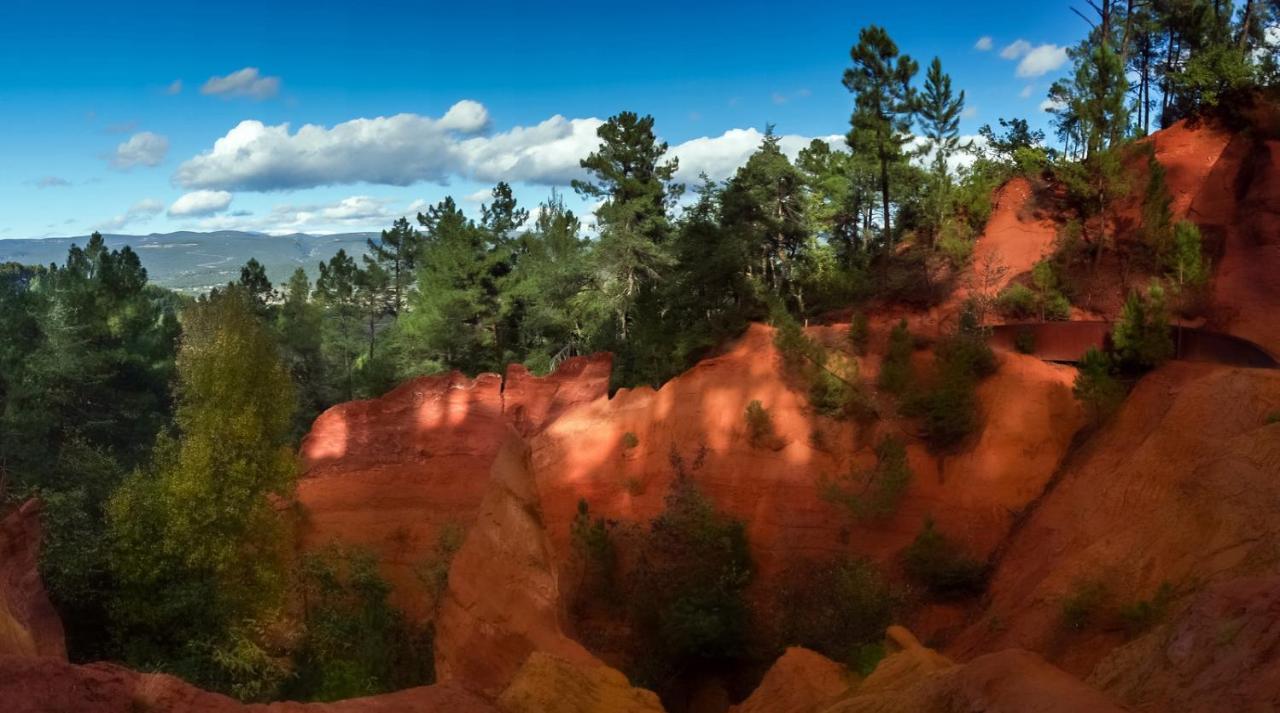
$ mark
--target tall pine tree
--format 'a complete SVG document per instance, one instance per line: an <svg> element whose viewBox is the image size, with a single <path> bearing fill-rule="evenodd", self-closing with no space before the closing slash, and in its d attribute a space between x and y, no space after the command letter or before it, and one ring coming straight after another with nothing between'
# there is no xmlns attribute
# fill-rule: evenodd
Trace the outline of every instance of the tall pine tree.
<svg viewBox="0 0 1280 713"><path fill-rule="evenodd" d="M683 191L683 186L673 181L678 165L677 159L663 160L669 145L658 141L653 131L654 119L650 116L640 117L632 112L620 112L599 127L597 134L602 141L597 150L579 163L592 177L588 180L575 180L572 187L585 198L604 200L596 212L599 239L594 252L598 271L602 278L601 291L610 311L616 316L618 333L623 344L627 342L636 304L647 287L659 280L673 263L667 245L671 230L668 210Z"/></svg>
<svg viewBox="0 0 1280 713"><path fill-rule="evenodd" d="M909 133L916 101L911 82L918 70L918 64L907 55L899 55L898 47L882 27L870 26L860 31L858 44L850 50L853 66L844 72L843 84L855 95L855 109L850 120L851 128L847 141L855 153L864 151L873 154L879 166L884 240L886 245L891 244L893 235L890 213L891 191L891 168L905 160L904 148L910 139Z"/></svg>

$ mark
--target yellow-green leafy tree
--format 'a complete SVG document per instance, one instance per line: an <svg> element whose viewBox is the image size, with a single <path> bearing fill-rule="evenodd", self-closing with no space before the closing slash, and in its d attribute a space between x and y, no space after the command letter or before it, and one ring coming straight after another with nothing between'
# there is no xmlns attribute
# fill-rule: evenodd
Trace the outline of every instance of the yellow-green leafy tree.
<svg viewBox="0 0 1280 713"><path fill-rule="evenodd" d="M110 610L119 642L131 664L171 671L196 682L251 700L271 696L286 669L264 644L263 629L282 600L286 531L270 497L290 491L296 467L288 444L294 401L292 383L271 333L256 316L250 295L236 285L189 306L182 316L183 333L177 363L176 437L165 435L156 444L151 464L135 473L110 500L108 511L112 570L120 588Z"/></svg>

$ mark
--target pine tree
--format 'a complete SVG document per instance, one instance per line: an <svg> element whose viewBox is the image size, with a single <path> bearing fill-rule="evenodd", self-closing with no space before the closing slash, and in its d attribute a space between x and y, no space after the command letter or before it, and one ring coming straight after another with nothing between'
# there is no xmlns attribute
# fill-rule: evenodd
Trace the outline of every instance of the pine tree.
<svg viewBox="0 0 1280 713"><path fill-rule="evenodd" d="M850 51L853 66L845 71L843 81L846 88L856 96L848 142L855 152L866 151L872 153L879 165L884 241L887 246L893 242L890 215L890 183L891 167L904 161L904 147L910 139L909 133L916 101L915 93L910 84L918 69L918 64L907 55L900 55L896 45L882 27L870 26L860 31L859 42Z"/></svg>
<svg viewBox="0 0 1280 713"><path fill-rule="evenodd" d="M410 298L411 311L400 322L400 370L402 377L428 373L445 366L473 373L502 368L494 348L499 312L489 290L491 275L486 232L469 219L449 196L418 216L425 232L424 245L417 278L417 288Z"/></svg>
<svg viewBox="0 0 1280 713"><path fill-rule="evenodd" d="M503 319L512 335L514 356L538 373L546 373L562 359L582 352L597 320L582 305L591 281L588 262L588 241L582 237L580 220L565 205L562 197L554 191L541 205L532 229L518 238L516 269L500 281Z"/></svg>
<svg viewBox="0 0 1280 713"><path fill-rule="evenodd" d="M250 258L241 269L238 281L235 283L244 289L254 302L260 315L266 316L270 308L276 300L277 295L263 265L255 258Z"/></svg>
<svg viewBox="0 0 1280 713"><path fill-rule="evenodd" d="M736 173L724 191L722 220L726 229L747 239L750 263L759 265L761 280L776 294L793 293L803 311L803 296L795 279L795 265L806 245L809 234L805 213L804 179L780 149L778 138L769 127L759 148Z"/></svg>
<svg viewBox="0 0 1280 713"><path fill-rule="evenodd" d="M599 237L594 253L597 266L602 277L601 293L609 309L616 317L619 337L624 345L628 340L637 302L649 287L659 281L672 264L668 243L671 232L668 210L683 191L683 186L673 181L679 164L675 159L663 160L669 145L658 141L653 131L654 119L650 116L640 117L632 112L622 112L608 119L597 131L602 144L580 164L592 175L590 180L574 180L573 187L583 197L604 200L596 212Z"/></svg>
<svg viewBox="0 0 1280 713"><path fill-rule="evenodd" d="M804 181L808 198L805 211L810 234L818 237L834 247L841 262L847 267L855 262L856 251L862 246L860 222L865 209L874 203L874 172L865 159L845 151L833 150L825 140L815 139L797 157L795 164Z"/></svg>
<svg viewBox="0 0 1280 713"><path fill-rule="evenodd" d="M356 301L357 278L359 269L354 259L341 248L328 262L319 264L319 274L315 287L315 297L324 312L324 351L327 364L325 371L331 377L332 401L350 400L354 394L355 361L361 350L360 316Z"/></svg>
<svg viewBox="0 0 1280 713"><path fill-rule="evenodd" d="M920 97L919 116L925 136L930 142L933 152L933 170L936 183L934 237L942 225L947 205L947 193L950 183L948 161L961 147L959 137L959 122L964 106L965 95L963 91L953 96L950 76L943 73L940 60L935 57L928 70L923 92Z"/></svg>
<svg viewBox="0 0 1280 713"><path fill-rule="evenodd" d="M321 410L329 405L325 388L326 378L323 351L324 316L321 306L310 299L311 287L304 268L298 267L286 284L277 320L277 325L284 362L292 377L298 402L293 433L294 437L301 437Z"/></svg>
<svg viewBox="0 0 1280 713"><path fill-rule="evenodd" d="M365 323L368 345L365 359L367 364L371 364L375 359L375 344L381 318L389 314L394 315L395 288L392 282L392 275L375 260L366 255L363 259L365 267L357 272L355 299Z"/></svg>
<svg viewBox="0 0 1280 713"><path fill-rule="evenodd" d="M378 241L367 240L370 255L388 275L392 293L389 307L392 315L398 317L403 308L414 278L415 270L422 243L422 235L412 227L406 218L401 217L394 222L391 229L382 231Z"/></svg>

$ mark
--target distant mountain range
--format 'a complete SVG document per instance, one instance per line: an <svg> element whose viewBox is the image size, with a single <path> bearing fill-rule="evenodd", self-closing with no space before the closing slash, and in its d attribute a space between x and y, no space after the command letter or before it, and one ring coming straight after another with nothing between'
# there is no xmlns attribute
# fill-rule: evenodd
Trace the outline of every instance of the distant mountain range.
<svg viewBox="0 0 1280 713"><path fill-rule="evenodd" d="M252 257L264 265L273 283L282 283L300 265L314 280L319 262L326 261L341 248L357 259L367 251L366 239L379 237L375 232L325 235L295 234L279 236L239 231L196 232L183 231L143 236L103 234L107 245L113 249L128 245L139 255L152 283L187 293L200 293L238 278L240 267ZM89 236L32 239L0 239L0 262L15 262L32 265L63 264L72 244L85 245Z"/></svg>

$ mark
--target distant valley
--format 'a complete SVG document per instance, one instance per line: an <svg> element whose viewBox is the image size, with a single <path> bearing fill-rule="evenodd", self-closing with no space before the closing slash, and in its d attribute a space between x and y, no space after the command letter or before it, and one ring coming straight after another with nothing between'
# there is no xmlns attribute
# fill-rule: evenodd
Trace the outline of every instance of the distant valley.
<svg viewBox="0 0 1280 713"><path fill-rule="evenodd" d="M318 263L327 260L341 249L358 258L367 251L366 239L378 237L378 233L371 232L318 235L303 234L277 235L237 231L198 232L182 231L142 236L109 234L103 235L109 247L116 248L128 245L137 252L147 270L151 282L185 293L199 293L237 278L240 267L252 257L263 263L271 280L279 284L301 265L314 280ZM64 262L69 248L74 244L84 246L89 236L0 240L0 261L45 265Z"/></svg>

